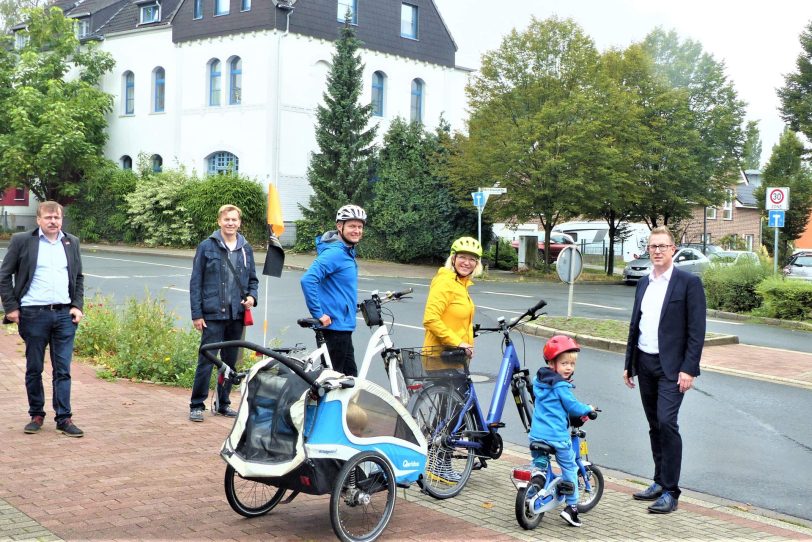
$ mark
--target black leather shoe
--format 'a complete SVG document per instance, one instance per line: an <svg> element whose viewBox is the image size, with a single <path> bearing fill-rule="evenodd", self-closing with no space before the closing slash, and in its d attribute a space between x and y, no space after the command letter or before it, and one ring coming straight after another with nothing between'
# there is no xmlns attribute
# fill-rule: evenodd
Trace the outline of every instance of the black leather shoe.
<svg viewBox="0 0 812 542"><path fill-rule="evenodd" d="M651 513L660 514L668 514L678 509L678 500L672 496L669 492L665 491L656 502L649 506L647 510Z"/></svg>
<svg viewBox="0 0 812 542"><path fill-rule="evenodd" d="M663 492L663 488L659 484L654 483L646 489L640 492L632 494L635 500L649 501L653 501L657 500L661 496Z"/></svg>
<svg viewBox="0 0 812 542"><path fill-rule="evenodd" d="M227 407L223 410L218 410L216 411L216 415L232 418L236 417L238 412L229 407Z"/></svg>

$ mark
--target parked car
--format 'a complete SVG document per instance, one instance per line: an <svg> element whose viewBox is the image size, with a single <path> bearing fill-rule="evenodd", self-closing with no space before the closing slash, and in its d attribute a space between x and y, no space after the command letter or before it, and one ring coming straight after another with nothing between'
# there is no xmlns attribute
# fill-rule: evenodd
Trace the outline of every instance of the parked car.
<svg viewBox="0 0 812 542"><path fill-rule="evenodd" d="M758 264L759 260L758 256L755 252L749 251L721 251L712 253L708 255L711 263L715 265L729 266L743 264Z"/></svg>
<svg viewBox="0 0 812 542"><path fill-rule="evenodd" d="M716 245L710 244L706 244L704 248L704 254L708 256L715 253L722 252L723 250L722 248ZM691 243L684 243L678 246L681 248L683 247L695 249L703 253L703 243Z"/></svg>
<svg viewBox="0 0 812 542"><path fill-rule="evenodd" d="M562 250L568 246L571 246L575 244L574 238L567 234L553 231L551 232L550 249L551 261L554 261ZM539 252L538 257L543 260L544 256L544 244L545 236L544 232L539 232L538 237L539 238L538 247ZM517 250L519 246L519 240L515 240L510 245Z"/></svg>
<svg viewBox="0 0 812 542"><path fill-rule="evenodd" d="M783 272L786 277L789 278L812 281L812 252L800 252L793 255L786 266L783 268Z"/></svg>
<svg viewBox="0 0 812 542"><path fill-rule="evenodd" d="M710 260L698 250L692 248L680 247L673 256L673 265L684 271L699 275L709 266ZM649 254L645 253L639 258L628 263L623 271L623 279L626 284L632 284L637 282L641 278L648 276L653 266Z"/></svg>

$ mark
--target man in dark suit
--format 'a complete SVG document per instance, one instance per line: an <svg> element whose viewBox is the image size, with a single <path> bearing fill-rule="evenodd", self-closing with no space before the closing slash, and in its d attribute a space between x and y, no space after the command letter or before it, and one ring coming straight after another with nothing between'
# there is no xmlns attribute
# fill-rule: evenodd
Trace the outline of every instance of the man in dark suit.
<svg viewBox="0 0 812 542"><path fill-rule="evenodd" d="M706 322L706 301L703 286L699 278L673 267L673 256L676 250L672 234L665 226L652 229L647 250L653 263L653 269L649 276L641 279L637 286L628 339L623 378L629 388L635 388L634 375L638 376L642 403L649 425L649 433L655 470L652 485L645 490L634 494L634 499L655 502L647 508L652 513L669 513L677 509L680 492L679 483L682 454L682 442L678 425L678 414L684 395L692 386L694 378L700 374L700 360L704 342Z"/></svg>
<svg viewBox="0 0 812 542"><path fill-rule="evenodd" d="M39 432L43 424L45 399L42 377L45 349L49 347L52 366L53 402L57 431L72 437L82 437L83 433L72 421L70 398L71 385L70 366L76 329L83 316L83 275L78 237L62 232L63 207L52 200L39 203L36 220L39 228L13 235L0 269L0 294L5 314L4 322L16 323L26 346L26 386L31 420L24 428L25 433L31 434Z"/></svg>

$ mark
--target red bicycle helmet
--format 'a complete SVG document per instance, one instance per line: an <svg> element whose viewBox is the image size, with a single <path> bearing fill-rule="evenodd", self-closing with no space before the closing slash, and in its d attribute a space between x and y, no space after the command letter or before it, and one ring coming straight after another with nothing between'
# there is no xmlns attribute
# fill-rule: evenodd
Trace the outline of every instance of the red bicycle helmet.
<svg viewBox="0 0 812 542"><path fill-rule="evenodd" d="M578 352L580 351L580 347L574 339L568 336L562 335L555 335L547 341L543 348L543 356L546 362L550 362L562 353L571 351Z"/></svg>

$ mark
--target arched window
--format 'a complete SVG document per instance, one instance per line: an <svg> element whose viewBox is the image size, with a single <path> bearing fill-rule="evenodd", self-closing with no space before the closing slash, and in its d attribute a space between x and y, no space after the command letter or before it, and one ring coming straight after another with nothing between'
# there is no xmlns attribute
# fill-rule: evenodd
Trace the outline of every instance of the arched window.
<svg viewBox="0 0 812 542"><path fill-rule="evenodd" d="M221 62L217 59L212 59L209 64L209 106L219 106L221 102Z"/></svg>
<svg viewBox="0 0 812 542"><path fill-rule="evenodd" d="M371 98L372 110L372 114L379 117L384 115L384 104L385 82L385 75L380 71L373 72L372 81Z"/></svg>
<svg viewBox="0 0 812 542"><path fill-rule="evenodd" d="M241 103L242 71L242 63L240 57L232 57L229 62L229 104L233 105Z"/></svg>
<svg viewBox="0 0 812 542"><path fill-rule="evenodd" d="M423 122L424 89L425 83L420 79L414 79L411 84L411 113L410 118L412 122Z"/></svg>
<svg viewBox="0 0 812 542"><path fill-rule="evenodd" d="M123 155L120 160L122 169L127 170L132 170L132 158L128 155Z"/></svg>
<svg viewBox="0 0 812 542"><path fill-rule="evenodd" d="M225 174L231 172L235 173L239 171L239 160L237 156L231 153L224 151L219 151L211 154L208 158L208 170L209 174Z"/></svg>
<svg viewBox="0 0 812 542"><path fill-rule="evenodd" d="M134 75L132 71L127 71L122 75L123 83L123 110L125 115L134 115Z"/></svg>
<svg viewBox="0 0 812 542"><path fill-rule="evenodd" d="M161 67L157 67L153 72L153 112L164 112L165 108L165 70Z"/></svg>
<svg viewBox="0 0 812 542"><path fill-rule="evenodd" d="M155 173L158 173L162 171L162 165L163 161L161 155L154 154L151 158L152 171Z"/></svg>

